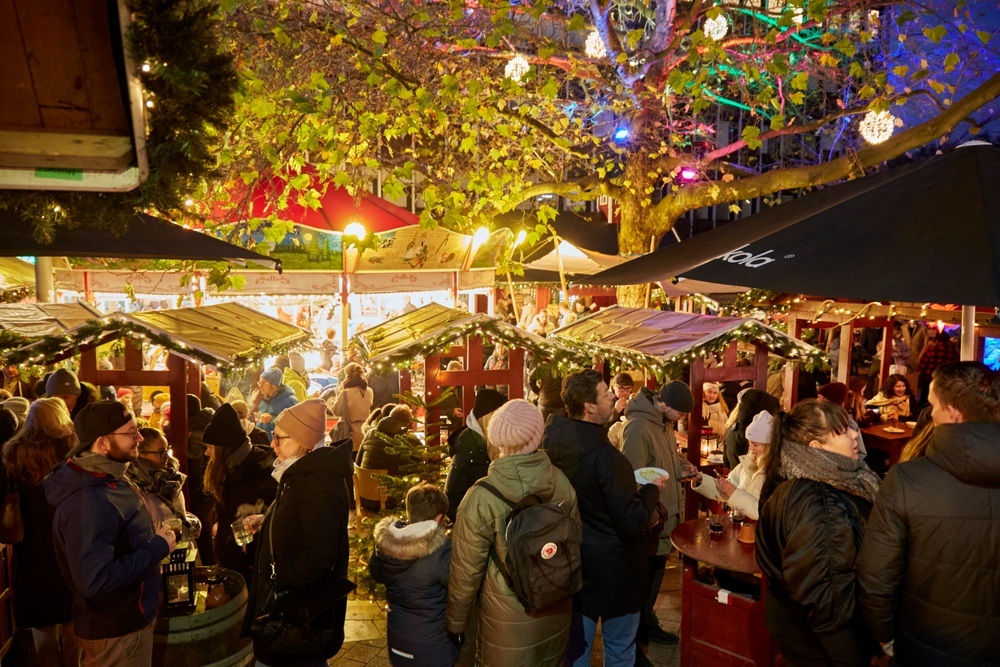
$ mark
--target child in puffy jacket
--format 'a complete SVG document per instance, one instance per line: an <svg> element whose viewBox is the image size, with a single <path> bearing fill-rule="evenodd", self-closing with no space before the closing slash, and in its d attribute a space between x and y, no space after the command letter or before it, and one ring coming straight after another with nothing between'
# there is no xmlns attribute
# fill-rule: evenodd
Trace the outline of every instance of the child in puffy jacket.
<svg viewBox="0 0 1000 667"><path fill-rule="evenodd" d="M389 660L396 667L452 667L459 659L459 645L448 636L445 626L445 615L447 604L451 543L442 522L448 510L448 497L433 484L421 483L408 490L406 497L407 522L388 516L379 522L374 531L375 551L368 565L372 576L386 586L386 598L389 605L387 628Z"/></svg>

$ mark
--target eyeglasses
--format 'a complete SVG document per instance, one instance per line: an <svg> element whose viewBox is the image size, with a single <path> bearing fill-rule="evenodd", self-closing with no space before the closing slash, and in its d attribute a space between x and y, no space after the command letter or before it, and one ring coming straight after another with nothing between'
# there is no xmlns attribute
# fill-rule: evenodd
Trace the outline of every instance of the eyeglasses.
<svg viewBox="0 0 1000 667"><path fill-rule="evenodd" d="M140 451L140 454L148 455L163 456L167 454L168 450L166 449L160 449L156 450Z"/></svg>
<svg viewBox="0 0 1000 667"><path fill-rule="evenodd" d="M289 439L293 436L283 436L275 434L273 435L272 436L272 441L276 442L280 445L281 441L287 439Z"/></svg>
<svg viewBox="0 0 1000 667"><path fill-rule="evenodd" d="M118 431L110 433L109 435L127 436L133 439L133 440L139 438L139 428L134 428L129 430L120 432Z"/></svg>

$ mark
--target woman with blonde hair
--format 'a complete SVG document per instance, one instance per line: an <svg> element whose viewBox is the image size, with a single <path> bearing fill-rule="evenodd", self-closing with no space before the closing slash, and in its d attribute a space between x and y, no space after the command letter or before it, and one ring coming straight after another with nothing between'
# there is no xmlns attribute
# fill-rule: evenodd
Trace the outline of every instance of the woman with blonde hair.
<svg viewBox="0 0 1000 667"><path fill-rule="evenodd" d="M72 595L56 559L52 531L54 509L45 498L42 482L53 466L62 461L78 442L74 426L64 402L58 398L42 398L31 404L24 425L3 447L3 460L8 485L15 486L20 495L20 507L24 528L24 539L13 547L13 582L15 623L21 628L30 628L39 663L43 665L77 665L79 652L74 636L72 618Z"/></svg>
<svg viewBox="0 0 1000 667"><path fill-rule="evenodd" d="M706 382L703 386L703 396L702 413L703 423L714 430L720 442L724 437L729 416L729 410L717 384Z"/></svg>

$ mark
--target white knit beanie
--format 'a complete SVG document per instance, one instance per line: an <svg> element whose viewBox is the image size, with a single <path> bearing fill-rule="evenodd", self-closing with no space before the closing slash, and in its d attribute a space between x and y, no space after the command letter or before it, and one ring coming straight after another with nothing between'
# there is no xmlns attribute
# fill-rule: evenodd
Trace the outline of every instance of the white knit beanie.
<svg viewBox="0 0 1000 667"><path fill-rule="evenodd" d="M508 402L494 412L488 426L488 441L502 451L502 455L523 454L537 450L543 436L544 424L541 413L537 407L522 399L515 399Z"/></svg>
<svg viewBox="0 0 1000 667"><path fill-rule="evenodd" d="M745 430L745 436L747 440L764 444L770 444L771 438L771 433L773 422L773 418L771 414L765 410L755 415L751 423Z"/></svg>

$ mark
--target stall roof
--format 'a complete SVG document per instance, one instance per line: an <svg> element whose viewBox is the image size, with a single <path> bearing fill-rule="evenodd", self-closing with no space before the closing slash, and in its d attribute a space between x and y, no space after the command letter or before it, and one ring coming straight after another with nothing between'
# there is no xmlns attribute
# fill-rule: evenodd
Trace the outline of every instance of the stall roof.
<svg viewBox="0 0 1000 667"><path fill-rule="evenodd" d="M191 361L225 367L243 365L286 350L311 338L312 333L234 302L201 307L128 313L114 313L88 322L71 330L48 337L14 351L7 358L7 363L17 363L26 359L47 359L92 345L102 344L123 334L137 334Z"/></svg>
<svg viewBox="0 0 1000 667"><path fill-rule="evenodd" d="M583 364L589 363L590 355L574 349L563 343L537 336L506 322L482 313L472 313L432 303L408 313L400 315L376 327L364 331L352 339L361 349L367 360L378 370L380 364L393 364L419 356L427 356L448 349L456 342L471 334L481 333L496 340L534 352L543 357L567 359Z"/></svg>
<svg viewBox="0 0 1000 667"><path fill-rule="evenodd" d="M720 350L735 340L761 343L780 356L803 358L809 366L822 362L825 354L820 350L753 318L724 317L611 306L552 332L551 337L582 349L596 350L614 358L624 357L633 362L648 366L671 365L688 361L708 353Z"/></svg>
<svg viewBox="0 0 1000 667"><path fill-rule="evenodd" d="M0 304L0 328L26 338L36 338L49 335L63 333L96 318L102 317L102 313L85 302L80 301L73 303L32 303Z"/></svg>

